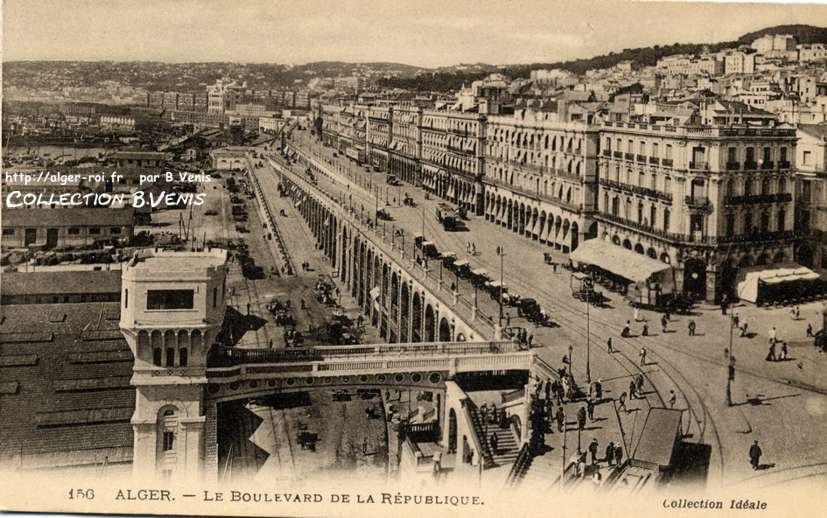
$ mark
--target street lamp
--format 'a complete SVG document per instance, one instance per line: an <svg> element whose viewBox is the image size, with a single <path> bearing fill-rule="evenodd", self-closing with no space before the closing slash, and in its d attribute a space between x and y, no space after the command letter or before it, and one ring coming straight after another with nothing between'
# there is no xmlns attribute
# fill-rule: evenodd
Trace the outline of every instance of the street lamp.
<svg viewBox="0 0 827 518"><path fill-rule="evenodd" d="M568 352L569 374L573 375L573 345L569 345L568 350Z"/></svg>
<svg viewBox="0 0 827 518"><path fill-rule="evenodd" d="M499 295L498 299L499 305L499 322L498 324L501 330L502 328L503 314L503 302L504 280L504 258L505 254L503 246L498 246L496 250L497 254L500 258L500 274L501 272L500 280Z"/></svg>
<svg viewBox="0 0 827 518"><path fill-rule="evenodd" d="M590 314L589 310L590 304L590 299L591 295L587 293L587 297L585 298L586 308L587 330L586 328L586 343L587 347L586 354L586 382L591 384L590 367Z"/></svg>
<svg viewBox="0 0 827 518"><path fill-rule="evenodd" d="M733 354L733 335L734 319L732 314L730 311L729 341L729 348L728 353L729 361L727 371L726 400L727 406L732 406L731 385L735 375L735 358Z"/></svg>

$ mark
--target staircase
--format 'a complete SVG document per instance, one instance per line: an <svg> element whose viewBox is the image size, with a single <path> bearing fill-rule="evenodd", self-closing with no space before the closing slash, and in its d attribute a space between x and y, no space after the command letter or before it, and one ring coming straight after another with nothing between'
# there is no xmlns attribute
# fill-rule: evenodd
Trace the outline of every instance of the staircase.
<svg viewBox="0 0 827 518"><path fill-rule="evenodd" d="M501 428L495 424L490 424L486 426L476 408L469 408L472 417L474 430L484 451L483 456L485 469L511 464L516 460L519 453L519 445L510 428ZM496 453L493 449L490 441L492 433L496 435L497 439L497 448Z"/></svg>
<svg viewBox="0 0 827 518"><path fill-rule="evenodd" d="M546 488L552 485L560 475L561 466L559 457L559 453L555 456L550 452L544 455L537 456L533 458L529 466L523 474L518 483L522 484L526 487L531 488Z"/></svg>

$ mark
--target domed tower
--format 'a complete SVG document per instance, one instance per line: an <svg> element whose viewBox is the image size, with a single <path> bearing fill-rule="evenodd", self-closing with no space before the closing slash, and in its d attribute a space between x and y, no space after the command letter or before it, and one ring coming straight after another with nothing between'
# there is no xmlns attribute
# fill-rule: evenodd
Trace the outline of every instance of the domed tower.
<svg viewBox="0 0 827 518"><path fill-rule="evenodd" d="M132 422L134 433L133 472L142 476L159 476L166 479L183 475L187 479L197 478L200 474L204 450L203 430L205 421L203 399L208 354L222 325L226 306L226 250L210 250L194 252L155 251L138 254L123 268L120 328L134 356L133 376L130 383L136 387L136 402Z"/></svg>

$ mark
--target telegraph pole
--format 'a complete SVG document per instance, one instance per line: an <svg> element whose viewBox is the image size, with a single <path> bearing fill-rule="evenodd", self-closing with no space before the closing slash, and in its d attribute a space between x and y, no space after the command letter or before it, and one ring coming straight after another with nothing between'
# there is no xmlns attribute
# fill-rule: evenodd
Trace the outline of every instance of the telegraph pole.
<svg viewBox="0 0 827 518"><path fill-rule="evenodd" d="M590 296L587 295L586 300L586 315L587 319L586 340L587 349L586 352L586 382L591 384L590 367L590 314L589 310L590 302Z"/></svg>
<svg viewBox="0 0 827 518"><path fill-rule="evenodd" d="M729 361L727 369L726 399L727 406L732 406L731 384L735 376L735 370L734 366L735 362L735 358L733 352L733 334L734 320L731 312L730 311L729 342Z"/></svg>
<svg viewBox="0 0 827 518"><path fill-rule="evenodd" d="M497 254L500 258L500 269L501 271L499 293L499 324L500 329L502 328L503 314L503 302L504 280L504 258L505 254L503 246L497 246Z"/></svg>

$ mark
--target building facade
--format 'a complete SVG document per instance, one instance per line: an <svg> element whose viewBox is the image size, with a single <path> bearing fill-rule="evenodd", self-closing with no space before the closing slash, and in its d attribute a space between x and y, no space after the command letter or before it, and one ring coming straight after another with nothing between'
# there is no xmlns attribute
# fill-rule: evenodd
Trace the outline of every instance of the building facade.
<svg viewBox="0 0 827 518"><path fill-rule="evenodd" d="M596 236L596 223L592 218L597 185L597 157L599 142L597 129L581 123L561 123L550 113L520 111L512 116L491 116L487 121L485 148L485 215L486 219L566 253L576 248L579 242Z"/></svg>
<svg viewBox="0 0 827 518"><path fill-rule="evenodd" d="M677 288L696 298L715 300L724 292L733 292L737 268L793 261L793 230L792 167L795 145L795 130L770 127L674 126L627 122L607 123L601 129L598 206L598 237L671 265L675 268Z"/></svg>

